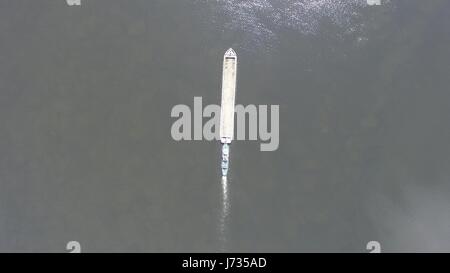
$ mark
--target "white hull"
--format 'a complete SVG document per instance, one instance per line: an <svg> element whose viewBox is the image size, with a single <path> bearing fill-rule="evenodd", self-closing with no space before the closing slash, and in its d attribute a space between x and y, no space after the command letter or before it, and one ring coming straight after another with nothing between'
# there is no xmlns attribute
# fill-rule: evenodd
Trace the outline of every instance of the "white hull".
<svg viewBox="0 0 450 273"><path fill-rule="evenodd" d="M235 102L236 85L237 71L237 56L234 50L230 48L224 55L223 69L222 88L221 110L220 123L220 139L221 143L225 144L229 144L233 140L234 134L234 124Z"/></svg>

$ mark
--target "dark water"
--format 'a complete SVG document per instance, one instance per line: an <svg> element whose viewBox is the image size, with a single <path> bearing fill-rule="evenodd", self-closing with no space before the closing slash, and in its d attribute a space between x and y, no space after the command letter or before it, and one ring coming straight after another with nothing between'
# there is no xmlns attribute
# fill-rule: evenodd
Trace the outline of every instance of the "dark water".
<svg viewBox="0 0 450 273"><path fill-rule="evenodd" d="M64 251L68 241L80 241L83 251L144 251L148 252L201 251L328 251L365 252L368 241L380 241L383 251L450 251L450 124L448 120L450 113L450 1L392 0L371 8L362 0L345 1L255 0L248 1L166 0L82 0L82 7L69 7L63 0L3 0L0 6L0 251ZM170 110L177 104L193 105L193 96L203 96L203 104L220 103L221 56L228 47L235 48L239 56L237 103L243 104L280 104L280 148L274 152L259 152L259 142L236 142L232 147L228 194L229 207L224 236L222 228L222 188L219 175L220 146L212 141L172 141Z"/></svg>

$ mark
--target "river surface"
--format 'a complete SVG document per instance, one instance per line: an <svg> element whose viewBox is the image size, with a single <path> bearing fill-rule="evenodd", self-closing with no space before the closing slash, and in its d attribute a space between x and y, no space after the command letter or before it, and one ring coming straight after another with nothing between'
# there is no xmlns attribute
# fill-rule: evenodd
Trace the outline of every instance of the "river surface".
<svg viewBox="0 0 450 273"><path fill-rule="evenodd" d="M365 0L81 0L81 6L69 6L62 0L1 0L0 6L0 251L27 252L65 252L68 241L79 241L83 252L222 252L367 252L368 241L378 241L385 252L426 251L450 251L450 0L381 0L381 6L369 6ZM220 103L222 55L230 46L236 50L239 60L236 103L246 105L280 105L279 149L272 152L260 152L260 141L235 141L231 147L230 173L226 181L220 179L220 145L214 141L175 141L171 135L171 109L180 103L193 107L195 97L202 97L204 105Z"/></svg>

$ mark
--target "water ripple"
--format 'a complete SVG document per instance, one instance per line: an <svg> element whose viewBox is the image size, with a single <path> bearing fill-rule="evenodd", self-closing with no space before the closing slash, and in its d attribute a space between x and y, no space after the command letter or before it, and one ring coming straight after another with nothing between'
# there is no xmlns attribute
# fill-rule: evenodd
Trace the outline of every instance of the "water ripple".
<svg viewBox="0 0 450 273"><path fill-rule="evenodd" d="M203 0L206 3L213 5L213 9L215 13L225 19L224 28L228 30L236 30L244 32L246 39L251 41L253 45L263 43L277 38L277 31L283 28L287 28L306 35L315 35L320 33L320 23L326 20L342 29L343 34L353 33L362 30L364 23L357 23L357 19L361 16L360 9L367 6L367 0L217 0L213 1ZM390 3L390 0L384 0L383 5Z"/></svg>

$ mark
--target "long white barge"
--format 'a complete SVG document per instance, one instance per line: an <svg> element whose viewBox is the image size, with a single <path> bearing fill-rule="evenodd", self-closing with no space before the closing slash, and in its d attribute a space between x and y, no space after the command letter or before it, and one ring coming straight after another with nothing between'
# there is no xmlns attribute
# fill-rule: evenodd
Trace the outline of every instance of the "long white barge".
<svg viewBox="0 0 450 273"><path fill-rule="evenodd" d="M222 170L222 176L227 176L229 165L229 145L232 141L234 136L234 127L235 105L236 84L237 74L237 53L231 48L226 51L224 56L223 65L222 88L221 106L220 125L220 140L222 144L222 162L221 166Z"/></svg>

